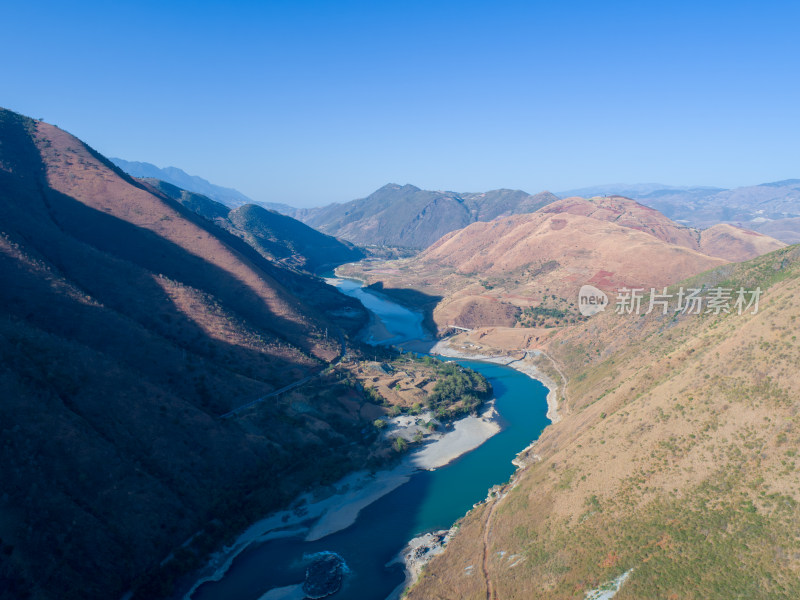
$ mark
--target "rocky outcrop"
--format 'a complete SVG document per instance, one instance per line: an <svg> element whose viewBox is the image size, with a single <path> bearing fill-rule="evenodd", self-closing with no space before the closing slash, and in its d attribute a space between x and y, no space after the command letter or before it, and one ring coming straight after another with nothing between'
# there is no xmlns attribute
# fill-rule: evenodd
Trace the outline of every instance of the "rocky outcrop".
<svg viewBox="0 0 800 600"><path fill-rule="evenodd" d="M315 600L327 597L338 592L342 584L346 565L344 559L336 553L326 552L316 557L306 570L306 577L302 587L303 591L309 599Z"/></svg>

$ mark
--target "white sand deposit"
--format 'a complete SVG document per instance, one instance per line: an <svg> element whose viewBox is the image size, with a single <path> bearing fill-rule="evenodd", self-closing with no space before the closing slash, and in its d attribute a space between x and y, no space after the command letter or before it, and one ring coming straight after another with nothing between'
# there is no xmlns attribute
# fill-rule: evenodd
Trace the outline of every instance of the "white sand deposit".
<svg viewBox="0 0 800 600"><path fill-rule="evenodd" d="M470 416L455 422L453 430L448 432L434 442L428 444L421 449L415 452L409 457L412 464L419 468L426 469L433 469L441 467L462 455L476 448L502 429L497 421L497 412L492 404L484 413L477 417Z"/></svg>
<svg viewBox="0 0 800 600"><path fill-rule="evenodd" d="M332 486L332 491L322 498L315 498L313 494L303 494L292 504L292 509L275 513L251 526L232 544L213 556L205 570L206 574L194 584L191 590L184 595L184 600L189 600L196 589L205 582L218 581L224 576L234 559L251 544L281 537L306 534L306 541L318 540L347 528L355 522L361 510L407 482L415 470L439 468L475 448L501 430L495 419L497 412L492 405L479 417L467 417L455 422L452 431L432 436L434 439L410 454L395 468L371 474L363 471L350 474Z"/></svg>

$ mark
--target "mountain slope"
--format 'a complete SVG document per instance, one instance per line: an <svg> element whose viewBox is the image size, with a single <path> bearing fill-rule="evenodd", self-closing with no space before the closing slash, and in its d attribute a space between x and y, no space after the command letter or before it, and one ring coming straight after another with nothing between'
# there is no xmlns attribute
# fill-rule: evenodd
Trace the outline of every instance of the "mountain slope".
<svg viewBox="0 0 800 600"><path fill-rule="evenodd" d="M448 234L413 258L397 261L344 266L341 271L383 284L384 289L409 287L441 299L431 315L441 332L453 325L466 328L565 325L580 319L575 301L582 285L589 284L608 292L623 288L659 288L727 261L747 259L784 246L782 241L723 224L702 232L679 225L656 211L627 198L605 197L592 199L570 198L551 203L531 214L517 215L474 224ZM537 331L533 336L550 335L549 331Z"/></svg>
<svg viewBox="0 0 800 600"><path fill-rule="evenodd" d="M0 279L0 431L0 479L0 598L119 598L134 584L147 599L166 594L163 580L146 577L162 564L179 572L244 523L291 498L310 481L322 481L366 460L372 450L360 430L370 421L351 411L352 402L369 402L357 388L335 382L305 388L303 400L312 410L295 410L290 402L269 401L235 419L219 420L220 414L320 371L341 353L338 335L357 331L366 321L360 306L323 283L265 260L247 244L150 187L129 178L79 140L50 125L0 109ZM165 558L195 533L193 545Z"/></svg>
<svg viewBox="0 0 800 600"><path fill-rule="evenodd" d="M175 167L160 168L150 163L134 161L129 161L119 158L110 158L111 162L128 174L134 177L161 180L188 191L204 195L225 205L234 208L246 204L252 204L256 202L235 189L218 186L198 176L189 175L184 171ZM261 206L287 214L293 213L296 208L280 203L267 203L257 202Z"/></svg>
<svg viewBox="0 0 800 600"><path fill-rule="evenodd" d="M696 269L701 270L722 262L630 227L566 212L559 213L544 212L533 215L520 215L485 223L477 223L443 238L420 255L418 263L448 266L463 274L476 273L501 276L528 267L533 260L554 261L568 266L571 272L590 280L602 270L610 285L632 287L650 281L663 285L675 280L677 274Z"/></svg>
<svg viewBox="0 0 800 600"><path fill-rule="evenodd" d="M320 232L291 217L248 203L233 210L205 196L184 190L165 182L152 179L142 179L149 185L153 186L192 210L243 239L264 257L292 267L315 273L324 273L343 263L360 260L365 255L352 245Z"/></svg>
<svg viewBox="0 0 800 600"><path fill-rule="evenodd" d="M205 218L218 224L222 224L226 221L231 208L202 194L186 190L177 186L162 180L151 178L137 178L142 182L154 188L158 191L176 200L186 207Z"/></svg>
<svg viewBox="0 0 800 600"><path fill-rule="evenodd" d="M316 229L361 245L372 245L419 249L425 248L447 233L477 221L487 221L501 216L533 211L558 198L547 192L532 195L516 190L496 190L480 194L459 194L452 192L426 191L411 185L388 184L367 197L342 204L335 204L320 208L297 212L295 216Z"/></svg>
<svg viewBox="0 0 800 600"><path fill-rule="evenodd" d="M593 219L607 221L625 227L647 233L663 241L695 250L699 250L699 232L676 223L658 211L647 207L631 199L620 196L607 196L590 198L570 197L553 203L542 209L542 213L567 213L585 216Z"/></svg>
<svg viewBox="0 0 800 600"><path fill-rule="evenodd" d="M800 249L795 245L738 265L725 265L681 283L683 287L763 289L758 311L692 315L655 312L641 318L607 311L569 330L563 330L541 346L570 382L560 400L561 421L547 428L538 442L521 457L522 468L511 484L466 516L446 552L433 560L408 598L584 598L587 592L629 574L614 600L650 598L734 598L792 599L800 596L800 488L797 481L798 405L800 346L794 334L800 307ZM468 565L474 565L474 575L464 574Z"/></svg>
<svg viewBox="0 0 800 600"><path fill-rule="evenodd" d="M762 233L792 244L800 242L800 217L790 217L756 223L752 224L758 231Z"/></svg>
<svg viewBox="0 0 800 600"><path fill-rule="evenodd" d="M643 205L631 199L617 196L586 198L569 198L553 203L542 209L542 212L579 214L596 219L609 221L619 225L647 233L663 241L731 261L743 261L783 247L785 243L765 235L726 224L718 224L702 231L676 223L658 211Z"/></svg>
<svg viewBox="0 0 800 600"><path fill-rule="evenodd" d="M553 202L534 213L500 218L484 223L480 222L450 233L411 259L342 267L342 272L365 278L372 283L381 282L385 289L409 287L441 299L431 315L442 332L452 325L466 328L563 325L581 319L575 302L580 286L590 284L608 292L623 287L662 287L687 276L724 263L724 259L700 252L700 232L677 225L662 215L629 199L615 197L589 200L573 198ZM731 243L731 248L742 250L738 244Z"/></svg>
<svg viewBox="0 0 800 600"><path fill-rule="evenodd" d="M323 234L295 219L254 205L245 205L231 211L228 217L237 230L243 232L244 239L259 251L282 260L292 260L297 266L313 272L321 272L329 270L341 264L358 260L364 257L363 253L352 245L348 245L331 236Z"/></svg>
<svg viewBox="0 0 800 600"><path fill-rule="evenodd" d="M763 233L748 230L729 224L718 224L700 232L699 250L705 254L722 257L735 262L741 262L768 253L784 246L784 243Z"/></svg>

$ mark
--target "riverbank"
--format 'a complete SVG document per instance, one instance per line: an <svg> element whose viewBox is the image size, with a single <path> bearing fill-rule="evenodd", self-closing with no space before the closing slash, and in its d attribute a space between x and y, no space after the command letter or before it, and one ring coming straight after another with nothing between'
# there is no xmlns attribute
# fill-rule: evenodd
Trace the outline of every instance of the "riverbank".
<svg viewBox="0 0 800 600"><path fill-rule="evenodd" d="M427 332L436 332L438 327L433 317L434 310L442 297L429 295L410 288L385 286L381 280L371 282L368 278L361 276L359 272L351 274L350 265L346 264L338 267L334 270L334 274L337 278L354 280L362 283L364 289L382 296L412 311L420 314L422 318L422 325Z"/></svg>
<svg viewBox="0 0 800 600"><path fill-rule="evenodd" d="M337 288L341 292L360 301L370 313L370 319L361 336L363 341L370 345L380 345L384 346L393 345L399 346L408 341L433 343L433 338L423 324L425 319L424 314L394 301L388 296L380 291L366 287L363 280L353 277L336 277L324 279L326 283Z"/></svg>
<svg viewBox="0 0 800 600"><path fill-rule="evenodd" d="M547 400L548 409L546 416L553 423L560 421L561 417L559 411L559 385L551 377L544 373L535 365L527 361L529 353L537 353L541 351L521 351L524 355L518 359L513 356L501 354L486 354L472 353L454 348L446 338L437 342L428 352L433 355L462 359L483 361L510 367L540 382L548 389Z"/></svg>
<svg viewBox="0 0 800 600"><path fill-rule="evenodd" d="M307 541L315 541L350 527L357 519L362 510L409 481L415 471L438 469L478 447L501 430L494 404L491 400L479 416L469 416L454 422L448 431L428 434L427 443L411 452L394 468L372 473L361 471L352 473L334 484L301 495L285 510L274 513L252 525L231 544L213 556L191 589L183 595L183 600L190 600L198 588L204 584L221 580L239 555L252 545L286 537L302 537ZM296 593L295 586L290 586L285 593ZM268 598L284 597L267 595Z"/></svg>
<svg viewBox="0 0 800 600"><path fill-rule="evenodd" d="M413 538L395 558L387 566L400 562L404 566L405 578L403 583L398 586L386 600L400 600L405 590L417 582L425 565L434 557L444 552L447 544L455 532L455 528L431 532Z"/></svg>
<svg viewBox="0 0 800 600"><path fill-rule="evenodd" d="M454 422L453 429L442 434L434 434L434 441L424 446L409 457L411 463L417 468L431 470L443 467L459 457L476 448L500 431L501 427L498 421L498 414L494 406L494 402L490 400L482 413L477 416L469 416Z"/></svg>

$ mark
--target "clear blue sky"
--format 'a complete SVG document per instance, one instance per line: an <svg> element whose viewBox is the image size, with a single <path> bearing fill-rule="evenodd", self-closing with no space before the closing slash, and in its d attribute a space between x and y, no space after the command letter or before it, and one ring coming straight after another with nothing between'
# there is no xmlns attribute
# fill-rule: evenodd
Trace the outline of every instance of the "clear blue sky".
<svg viewBox="0 0 800 600"><path fill-rule="evenodd" d="M503 187L554 191L602 183L659 181L667 184L737 186L800 176L800 2L671 1L389 2L213 2L205 1L33 2L5 2L0 47L0 105L59 125L108 155L178 167L261 200L311 205L362 197L387 182L412 183L424 188L475 191Z"/></svg>

